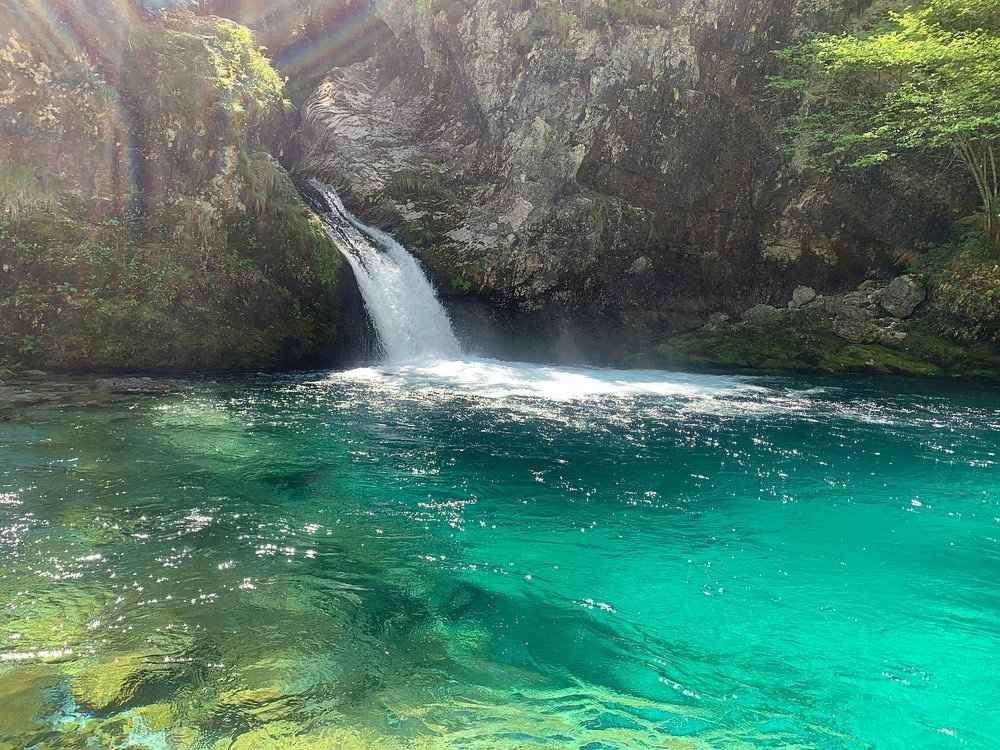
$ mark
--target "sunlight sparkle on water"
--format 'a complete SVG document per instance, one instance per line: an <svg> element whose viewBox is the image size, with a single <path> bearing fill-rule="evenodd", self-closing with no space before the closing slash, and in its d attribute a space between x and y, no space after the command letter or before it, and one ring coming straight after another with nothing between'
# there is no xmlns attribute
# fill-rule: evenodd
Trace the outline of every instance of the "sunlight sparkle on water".
<svg viewBox="0 0 1000 750"><path fill-rule="evenodd" d="M786 379L548 366L473 358L196 386L183 394L98 407L30 410L0 425L0 549L9 559L0 581L0 695L16 695L0 718L0 742L40 750L97 743L205 750L221 747L333 747L489 750L535 746L603 748L911 748L992 750L1000 733L993 697L998 694L1000 523L1000 399L989 389L831 380L818 384Z"/></svg>

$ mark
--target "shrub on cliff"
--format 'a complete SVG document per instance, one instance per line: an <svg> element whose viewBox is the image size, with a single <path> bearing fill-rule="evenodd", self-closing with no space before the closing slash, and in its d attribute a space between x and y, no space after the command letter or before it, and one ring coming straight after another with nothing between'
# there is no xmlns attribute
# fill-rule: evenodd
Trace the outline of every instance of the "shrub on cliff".
<svg viewBox="0 0 1000 750"><path fill-rule="evenodd" d="M926 0L918 6L871 19L863 31L839 35L818 35L780 54L789 66L785 76L772 80L775 87L799 92L802 105L790 122L796 153L814 166L867 168L912 153L958 161L974 184L980 200L982 226L994 246L1000 250L1000 13L996 0Z"/></svg>
<svg viewBox="0 0 1000 750"><path fill-rule="evenodd" d="M968 340L982 339L1000 342L1000 261L990 247L979 238L972 236L959 241L945 249L944 259L931 275L934 286L936 306L954 318L947 331L958 338Z"/></svg>

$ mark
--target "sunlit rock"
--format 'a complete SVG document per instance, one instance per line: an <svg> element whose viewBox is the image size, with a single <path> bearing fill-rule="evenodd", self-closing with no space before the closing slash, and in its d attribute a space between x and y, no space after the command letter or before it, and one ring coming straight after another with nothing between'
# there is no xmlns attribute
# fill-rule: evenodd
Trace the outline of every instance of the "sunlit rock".
<svg viewBox="0 0 1000 750"><path fill-rule="evenodd" d="M49 707L48 694L56 687L59 677L57 668L41 666L18 666L0 665L0 750L14 750L23 746L16 743L23 741L25 745L30 737L44 728L45 715Z"/></svg>
<svg viewBox="0 0 1000 750"><path fill-rule="evenodd" d="M332 357L338 337L337 318L345 281L342 259L316 219L307 211L287 173L267 149L281 150L276 133L291 131L283 83L246 28L229 21L183 13L144 13L128 0L90 0L78 3L0 3L0 219L4 225L0 245L0 295L20 302L0 308L0 358L55 369L188 369L198 367L269 367Z"/></svg>
<svg viewBox="0 0 1000 750"><path fill-rule="evenodd" d="M330 728L314 732L304 731L298 723L290 721L275 721L237 736L230 744L220 745L231 750L330 750L335 747L339 750L373 750L384 746L385 740L368 731L360 730Z"/></svg>
<svg viewBox="0 0 1000 750"><path fill-rule="evenodd" d="M96 711L102 711L127 705L144 685L154 679L156 671L162 668L162 661L157 665L150 654L142 652L119 655L107 660L85 660L75 663L67 670L70 675L70 689L74 698L82 707Z"/></svg>

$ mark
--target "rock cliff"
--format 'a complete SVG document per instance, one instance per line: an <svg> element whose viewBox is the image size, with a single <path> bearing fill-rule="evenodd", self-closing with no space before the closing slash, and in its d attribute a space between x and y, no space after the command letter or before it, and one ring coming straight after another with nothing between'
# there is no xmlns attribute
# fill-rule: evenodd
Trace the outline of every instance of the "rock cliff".
<svg viewBox="0 0 1000 750"><path fill-rule="evenodd" d="M110 367L275 365L315 360L342 340L347 272L296 195L287 172L334 182L359 216L393 232L420 257L449 298L457 319L483 341L505 327L519 345L506 353L651 363L824 364L823 369L864 369L873 352L858 361L826 356L845 345L883 348L886 361L917 340L977 341L1000 341L995 267L981 248L969 247L948 261L927 261L926 247L949 238L976 200L949 172L919 161L835 179L807 172L789 152L780 128L797 104L767 85L780 67L774 53L810 30L843 28L869 4L866 0L295 0L216 0L130 3L125 0L0 0L0 19L8 30L0 54L0 152L1 250L0 315L10 330L3 347L37 364ZM871 312L790 313L785 306L798 286L814 289L826 300L848 297L867 282L881 289L907 269L929 291L916 323L927 337L869 337ZM732 352L721 339L804 325L791 357ZM242 29L219 15L251 27L280 77ZM142 13L140 7L188 6L196 12ZM909 303L901 281L885 296ZM783 309L776 327L761 306ZM706 330L721 315L735 321Z"/></svg>
<svg viewBox="0 0 1000 750"><path fill-rule="evenodd" d="M287 127L288 108L281 81L246 29L231 21L182 13L149 15L128 1L104 0L77 2L0 0L0 327L0 357L35 367L109 369L283 366L320 360L336 347L343 281L341 258L316 219L301 202L289 176L267 149L273 134Z"/></svg>
<svg viewBox="0 0 1000 750"><path fill-rule="evenodd" d="M871 174L847 186L802 174L788 157L778 131L790 104L767 88L767 76L777 70L774 52L808 29L837 27L860 7L856 2L790 0L483 0L419 2L388 0L365 9L338 4L375 41L336 62L304 104L299 170L338 182L365 216L396 231L423 259L449 293L479 295L521 311L543 311L544 317L600 320L605 327L653 337L699 324L713 311L739 312L755 303L782 302L797 284L847 288L886 270L896 249L933 236L967 198L929 175Z"/></svg>

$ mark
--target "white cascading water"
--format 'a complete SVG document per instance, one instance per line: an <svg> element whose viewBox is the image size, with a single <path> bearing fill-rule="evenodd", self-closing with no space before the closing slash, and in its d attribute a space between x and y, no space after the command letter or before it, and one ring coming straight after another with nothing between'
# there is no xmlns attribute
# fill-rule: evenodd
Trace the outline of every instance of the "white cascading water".
<svg viewBox="0 0 1000 750"><path fill-rule="evenodd" d="M455 359L461 356L461 347L453 331L450 320L433 287L416 259L390 236L361 222L345 208L339 196L332 187L314 180L310 183L323 196L329 211L321 217L328 233L343 253L353 270L367 309L374 325L385 361L392 365L423 360Z"/></svg>
<svg viewBox="0 0 1000 750"><path fill-rule="evenodd" d="M648 370L621 370L514 362L464 355L447 314L419 263L395 240L383 232L365 225L348 211L333 188L314 180L311 184L327 203L321 216L326 230L351 266L378 337L383 359L382 365L329 374L327 379L361 384L392 394L422 392L429 397L520 398L556 402L637 397L703 399L727 398L737 392L761 390L744 378L709 375L691 375Z"/></svg>

